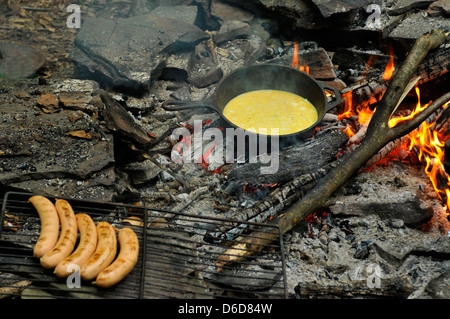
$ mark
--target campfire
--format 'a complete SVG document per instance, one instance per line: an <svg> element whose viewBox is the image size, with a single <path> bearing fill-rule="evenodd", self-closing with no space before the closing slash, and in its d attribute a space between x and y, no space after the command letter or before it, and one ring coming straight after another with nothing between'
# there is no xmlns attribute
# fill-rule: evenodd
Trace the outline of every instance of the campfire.
<svg viewBox="0 0 450 319"><path fill-rule="evenodd" d="M339 298L359 297L428 298L448 297L448 263L450 235L449 114L450 94L448 90L450 44L449 40L448 9L437 1L387 4L349 2L333 8L317 0L264 4L260 1L204 0L200 1L133 1L105 7L102 1L84 1L81 7L82 26L71 31L70 67L64 72L53 72L49 63L38 66L34 77L2 82L2 104L10 106L1 111L0 147L2 206L0 242L0 296L32 298L40 293L58 298L85 296L147 298L159 297L196 298L208 297ZM48 272L41 277L36 276L38 263L26 259L41 226L26 200L30 194L67 199L75 208L91 214L95 222L106 219L117 228L132 225L142 246L135 271L116 287L105 291L97 287L74 294ZM225 106L236 96L260 90L274 90L296 94L314 105L318 120L289 134L279 134L284 127L245 130L225 115ZM0 48L0 67L19 72L10 65L40 60L42 52L11 46ZM43 0L34 7L9 8L47 28L65 7L46 8ZM13 21L18 29L21 23L12 14L1 19ZM14 52L24 52L22 62L14 62ZM285 126L295 124L296 118L290 117Z"/></svg>

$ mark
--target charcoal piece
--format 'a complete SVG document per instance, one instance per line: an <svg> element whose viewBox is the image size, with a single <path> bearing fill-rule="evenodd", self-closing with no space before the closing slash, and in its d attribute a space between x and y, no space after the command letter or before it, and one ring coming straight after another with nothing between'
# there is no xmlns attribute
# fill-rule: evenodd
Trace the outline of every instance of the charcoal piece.
<svg viewBox="0 0 450 319"><path fill-rule="evenodd" d="M328 54L325 49L321 48L316 48L318 49L302 50L298 51L299 66L308 67L309 69L309 74L314 78L320 80L332 80L336 79L336 75L333 64ZM293 56L294 55L290 54L274 60L271 62L281 64L290 65L292 64Z"/></svg>
<svg viewBox="0 0 450 319"><path fill-rule="evenodd" d="M228 179L242 185L259 185L276 183L281 184L287 183L296 177L311 173L325 166L334 160L338 151L348 140L347 135L338 129L329 131L327 134L318 134L315 138L298 143L284 148L279 157L279 166L277 172L270 174L260 174L261 167L267 166L269 164L257 163L247 163L241 166L231 165L228 175Z"/></svg>
<svg viewBox="0 0 450 319"><path fill-rule="evenodd" d="M329 207L331 213L335 215L348 216L362 216L375 215L385 220L400 219L409 227L415 227L424 223L432 217L433 213L433 208L425 202L423 193L417 187L417 182L408 179L404 177L403 167L392 165L388 170L380 171L376 169L367 172L361 173L350 182L360 186L360 191L355 194L348 194L345 186L340 188L333 196Z"/></svg>
<svg viewBox="0 0 450 319"><path fill-rule="evenodd" d="M338 65L341 70L350 69L361 69L361 71L364 71L370 61L370 69L374 70L378 73L382 70L384 70L386 66L389 61L390 57L389 55L371 51L358 50L353 48L338 48L333 57L333 63Z"/></svg>
<svg viewBox="0 0 450 319"><path fill-rule="evenodd" d="M354 258L359 259L364 259L368 258L369 254L370 246L372 243L372 241L363 241L359 243L353 255Z"/></svg>

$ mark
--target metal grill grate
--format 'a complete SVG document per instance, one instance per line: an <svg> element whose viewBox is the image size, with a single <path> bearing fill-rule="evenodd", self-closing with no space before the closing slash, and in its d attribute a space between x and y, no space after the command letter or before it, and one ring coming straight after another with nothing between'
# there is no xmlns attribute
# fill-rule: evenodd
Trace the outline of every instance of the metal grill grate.
<svg viewBox="0 0 450 319"><path fill-rule="evenodd" d="M216 264L217 259L224 254L231 245L238 243L240 239L229 239L225 240L206 236L211 230L225 224L244 228L241 238L245 236L245 229L270 226L264 224L240 222L217 218L195 216L164 210L130 205L73 199L68 199L76 213L87 213L97 222L105 219L118 229L125 226L133 228L138 236L141 246L138 263L130 274L118 284L110 288L100 288L82 280L79 288L72 286L77 283L73 275L68 280L58 278L49 270L42 268L38 260L32 256L32 250L39 235L40 227L39 216L27 199L34 194L10 192L4 196L0 221L0 297L43 298L128 298L136 299L171 298L193 299L198 298L249 298L253 297L274 298L287 298L285 266L282 237L254 256L223 267L223 271L218 271Z"/></svg>

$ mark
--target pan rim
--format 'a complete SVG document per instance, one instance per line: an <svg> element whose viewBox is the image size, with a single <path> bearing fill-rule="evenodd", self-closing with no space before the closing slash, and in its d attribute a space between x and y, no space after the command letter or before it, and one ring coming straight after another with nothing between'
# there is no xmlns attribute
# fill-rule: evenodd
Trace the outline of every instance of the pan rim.
<svg viewBox="0 0 450 319"><path fill-rule="evenodd" d="M230 125L235 128L240 128L246 132L250 135L254 135L264 137L271 137L276 135L274 134L266 134L253 132L245 129L231 122L223 113L223 109L220 109L217 104L217 95L225 81L230 80L228 79L237 73L244 72L249 69L267 66L272 67L294 71L302 76L306 77L310 82L317 86L317 87L322 93L322 99L324 103L324 109L321 116L319 116L316 122L306 128L302 130L287 134L279 134L278 136L283 139L288 138L293 138L308 134L321 122L326 113L327 97L323 86L318 81L308 74L302 71L291 66L273 63L263 63L259 64L255 64L236 69L231 72L221 80L216 88L214 93L215 99L215 106L221 117ZM314 106L316 110L318 110L317 105L313 104L315 103L309 102ZM244 93L246 93L258 90L251 90ZM288 90L283 92L289 92Z"/></svg>

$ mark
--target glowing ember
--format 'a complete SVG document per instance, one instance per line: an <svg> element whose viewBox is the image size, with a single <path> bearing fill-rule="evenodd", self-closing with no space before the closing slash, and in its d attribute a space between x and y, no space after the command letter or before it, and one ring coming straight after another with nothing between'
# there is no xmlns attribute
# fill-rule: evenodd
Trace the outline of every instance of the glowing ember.
<svg viewBox="0 0 450 319"><path fill-rule="evenodd" d="M210 157L217 145L217 144L206 150L202 154L198 159L194 159L194 163L199 163L200 166L207 170L211 173L216 173L217 174L221 173L223 165L213 170L209 168L210 164ZM191 134L181 138L177 144L173 147L172 152L176 153L175 157L181 159L183 156L184 149L188 149L192 144ZM212 119L202 121L202 128L212 123ZM191 131L193 130L193 127L186 123L180 126L185 127ZM224 130L221 126L219 129Z"/></svg>

